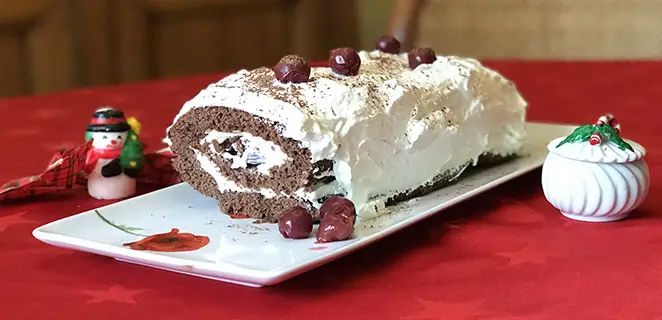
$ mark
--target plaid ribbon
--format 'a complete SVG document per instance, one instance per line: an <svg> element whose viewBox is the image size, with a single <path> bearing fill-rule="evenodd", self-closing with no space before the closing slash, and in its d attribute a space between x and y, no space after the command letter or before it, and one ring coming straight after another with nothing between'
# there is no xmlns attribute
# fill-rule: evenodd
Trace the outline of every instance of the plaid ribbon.
<svg viewBox="0 0 662 320"><path fill-rule="evenodd" d="M87 156L92 147L91 141L71 149L60 149L52 158L45 171L38 175L24 177L12 180L0 186L0 200L18 199L32 196L65 192L86 187L88 174L86 167ZM151 184L164 187L181 182L178 172L171 165L171 160L174 156L167 148L145 155L146 159L145 165L137 177L137 182Z"/></svg>

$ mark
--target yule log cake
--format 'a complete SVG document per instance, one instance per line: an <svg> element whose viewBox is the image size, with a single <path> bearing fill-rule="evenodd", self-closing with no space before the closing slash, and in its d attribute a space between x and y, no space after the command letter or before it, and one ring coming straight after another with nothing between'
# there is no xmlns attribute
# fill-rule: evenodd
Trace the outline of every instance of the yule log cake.
<svg viewBox="0 0 662 320"><path fill-rule="evenodd" d="M231 215L244 215L268 222L276 222L284 210L299 205L315 213L328 196L339 195L353 201L359 218L369 218L380 214L385 206L429 193L446 185L459 177L467 166L482 165L516 156L525 138L525 102L510 81L472 59L438 56L429 49L415 49L408 53L400 53L387 47L370 52L343 48L330 51L329 67L311 67L302 57L287 55L274 67L240 71L210 85L185 104L168 130L166 140L175 156L174 165L184 181L200 192L218 200L221 211Z"/></svg>

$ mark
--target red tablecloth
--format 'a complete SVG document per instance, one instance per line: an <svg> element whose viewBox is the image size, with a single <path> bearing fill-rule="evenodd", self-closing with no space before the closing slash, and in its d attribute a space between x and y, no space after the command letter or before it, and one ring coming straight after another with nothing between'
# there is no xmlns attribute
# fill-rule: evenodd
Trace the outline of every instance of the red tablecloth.
<svg viewBox="0 0 662 320"><path fill-rule="evenodd" d="M455 207L365 249L276 286L259 289L249 288L117 262L107 258L48 246L32 238L31 230L39 225L105 204L88 198L84 192L71 197L0 205L0 319L273 319L296 318L333 319L645 319L662 318L662 224L661 172L662 168L662 145L656 141L661 122L662 62L611 63L501 62L488 64L515 81L530 104L529 120L589 124L600 114L611 111L620 119L624 135L647 146L652 183L649 197L633 218L616 223L592 224L569 221L546 203L541 191L539 170ZM161 147L160 138L183 102L220 74L187 79L84 90L52 95L0 100L0 181L41 172L57 146L75 146L83 141L84 128L93 110L100 105L113 105L143 122L142 137L154 148Z"/></svg>

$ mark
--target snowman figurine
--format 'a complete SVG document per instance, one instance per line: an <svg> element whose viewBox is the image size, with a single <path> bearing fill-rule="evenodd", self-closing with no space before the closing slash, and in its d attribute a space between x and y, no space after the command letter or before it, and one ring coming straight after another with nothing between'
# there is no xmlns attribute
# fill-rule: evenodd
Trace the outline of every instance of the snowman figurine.
<svg viewBox="0 0 662 320"><path fill-rule="evenodd" d="M92 140L92 147L87 156L86 167L89 171L87 186L89 195L97 199L110 200L126 198L136 194L136 178L145 161L141 144L138 135L141 126L134 118L126 119L123 112L109 108L103 108L98 110L93 114L91 122L87 125L86 141Z"/></svg>

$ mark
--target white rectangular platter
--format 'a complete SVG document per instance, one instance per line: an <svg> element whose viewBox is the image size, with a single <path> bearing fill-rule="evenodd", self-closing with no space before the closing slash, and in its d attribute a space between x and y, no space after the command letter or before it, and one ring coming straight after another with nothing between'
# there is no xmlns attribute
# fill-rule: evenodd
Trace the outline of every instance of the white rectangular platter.
<svg viewBox="0 0 662 320"><path fill-rule="evenodd" d="M569 134L576 126L535 123L528 123L528 136L522 157L494 167L468 172L454 184L430 194L392 207L388 213L378 218L365 221L357 220L354 237L345 241L316 245L313 232L310 238L301 240L284 239L279 233L276 224L255 224L249 219L233 219L219 212L216 201L197 193L187 184L183 183L97 209L104 217L116 224L140 229L139 233L149 235L169 232L173 227L183 232L210 237L209 245L195 251L172 253L133 250L123 244L144 238L124 232L103 221L93 210L77 214L42 226L34 230L33 234L37 239L52 245L111 257L119 260L216 280L257 287L276 284L357 250L455 204L506 182L541 166L547 154L546 146L553 138Z"/></svg>

